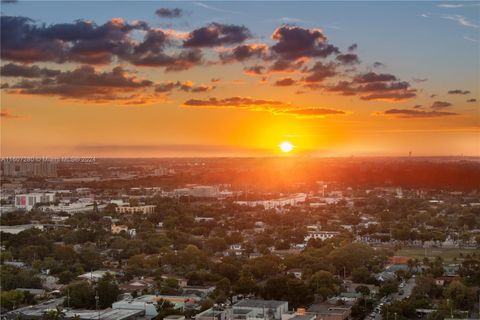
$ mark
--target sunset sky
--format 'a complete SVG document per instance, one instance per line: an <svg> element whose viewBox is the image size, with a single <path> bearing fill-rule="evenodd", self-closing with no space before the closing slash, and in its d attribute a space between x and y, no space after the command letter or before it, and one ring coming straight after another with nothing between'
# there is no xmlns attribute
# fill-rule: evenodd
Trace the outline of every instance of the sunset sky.
<svg viewBox="0 0 480 320"><path fill-rule="evenodd" d="M317 156L402 156L457 155L480 156L480 9L479 2L230 2L84 1L20 1L1 5L1 156L82 156L115 157L230 156L263 156L280 155L279 145L288 140L294 147L293 154Z"/></svg>

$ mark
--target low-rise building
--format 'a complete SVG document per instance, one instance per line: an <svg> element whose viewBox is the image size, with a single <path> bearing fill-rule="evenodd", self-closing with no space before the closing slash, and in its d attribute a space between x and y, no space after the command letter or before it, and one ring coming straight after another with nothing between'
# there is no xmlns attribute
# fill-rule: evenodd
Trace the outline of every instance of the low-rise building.
<svg viewBox="0 0 480 320"><path fill-rule="evenodd" d="M115 208L116 213L122 213L133 214L138 213L145 214L154 213L155 211L156 206L154 205L144 205L140 206L120 206Z"/></svg>
<svg viewBox="0 0 480 320"><path fill-rule="evenodd" d="M283 314L288 312L288 302L286 301L268 300L250 299L240 301L233 306L234 319L246 319L257 318L270 319L281 320ZM236 318L235 314L239 315Z"/></svg>
<svg viewBox="0 0 480 320"><path fill-rule="evenodd" d="M232 318L232 309L225 309L213 307L213 308L208 309L200 313L195 316L195 320L231 320Z"/></svg>
<svg viewBox="0 0 480 320"><path fill-rule="evenodd" d="M114 276L116 275L116 272L105 270L95 270L97 271L88 272L78 276L78 278L84 280L94 282L96 282L106 275L108 273Z"/></svg>
<svg viewBox="0 0 480 320"><path fill-rule="evenodd" d="M251 207L262 206L267 210L272 209L276 209L281 208L288 205L294 206L300 203L304 203L306 200L306 193L298 193L290 196L275 199L265 200L241 201L235 201L236 204L247 206Z"/></svg>
<svg viewBox="0 0 480 320"><path fill-rule="evenodd" d="M40 230L44 230L44 225L40 224L25 224L23 225L10 225L12 226L4 225L0 225L0 232L11 234L19 234L20 232L34 228L36 228Z"/></svg>
<svg viewBox="0 0 480 320"><path fill-rule="evenodd" d="M311 239L319 239L323 241L334 237L340 234L339 232L333 231L309 231L306 236L305 235L304 241L307 242Z"/></svg>
<svg viewBox="0 0 480 320"><path fill-rule="evenodd" d="M40 192L36 193L21 194L15 195L15 202L14 204L15 208L29 211L37 205L37 204L55 202L55 193L49 192Z"/></svg>

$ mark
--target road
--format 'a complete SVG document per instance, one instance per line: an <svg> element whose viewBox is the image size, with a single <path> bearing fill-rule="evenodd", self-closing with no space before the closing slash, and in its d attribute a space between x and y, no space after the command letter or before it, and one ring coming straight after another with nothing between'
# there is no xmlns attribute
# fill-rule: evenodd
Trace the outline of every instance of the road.
<svg viewBox="0 0 480 320"><path fill-rule="evenodd" d="M403 290L403 294L401 296L398 292L391 295L388 299L384 298L381 299L379 304L374 308L380 308L381 310L381 306L388 304L392 302L401 300L408 298L411 294L415 285L415 278L411 278L405 283L406 284L402 287L399 286L398 291ZM365 319L372 320L383 320L382 316L380 312L376 312L374 311Z"/></svg>
<svg viewBox="0 0 480 320"><path fill-rule="evenodd" d="M401 295L397 292L391 295L392 301L396 301L405 299L409 297L411 297L410 296L415 285L415 278L411 278L404 284L406 285L402 288L399 287L399 291L403 290L404 293Z"/></svg>

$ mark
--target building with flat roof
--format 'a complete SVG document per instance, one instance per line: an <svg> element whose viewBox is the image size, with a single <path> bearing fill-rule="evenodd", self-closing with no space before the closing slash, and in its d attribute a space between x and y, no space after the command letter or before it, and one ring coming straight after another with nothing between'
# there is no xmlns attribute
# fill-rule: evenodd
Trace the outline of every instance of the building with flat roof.
<svg viewBox="0 0 480 320"><path fill-rule="evenodd" d="M213 308L208 309L200 313L195 316L195 320L231 320L232 318L231 313L232 315L232 309L221 309L213 307Z"/></svg>
<svg viewBox="0 0 480 320"><path fill-rule="evenodd" d="M306 193L299 193L288 196L276 199L264 200L242 201L235 201L236 204L252 207L263 206L265 210L281 208L287 205L294 206L300 203L304 203L306 200Z"/></svg>
<svg viewBox="0 0 480 320"><path fill-rule="evenodd" d="M20 232L34 228L36 228L40 230L44 230L44 225L40 224L25 224L23 225L10 225L12 226L4 225L0 225L0 232L11 234L19 234Z"/></svg>
<svg viewBox="0 0 480 320"><path fill-rule="evenodd" d="M305 235L304 241L307 242L311 239L319 239L323 241L334 237L340 234L339 232L333 231L309 231L306 236Z"/></svg>
<svg viewBox="0 0 480 320"><path fill-rule="evenodd" d="M251 299L246 299L240 301L233 306L233 313L238 315L245 314L244 319L256 318L280 320L283 314L288 312L288 302L286 301L269 300ZM252 310L248 313L247 310ZM237 319L241 319L239 316Z"/></svg>
<svg viewBox="0 0 480 320"><path fill-rule="evenodd" d="M6 159L2 161L2 174L6 176L17 177L57 177L57 164L55 161L41 160L28 162L16 161L11 161Z"/></svg>
<svg viewBox="0 0 480 320"><path fill-rule="evenodd" d="M51 192L40 192L36 193L21 194L15 195L15 200L14 204L15 208L29 211L34 208L36 204L43 203L50 203L55 201L55 193Z"/></svg>
<svg viewBox="0 0 480 320"><path fill-rule="evenodd" d="M131 214L138 213L145 214L154 213L155 211L155 205L145 205L141 206L120 206L115 208L116 213L124 213Z"/></svg>

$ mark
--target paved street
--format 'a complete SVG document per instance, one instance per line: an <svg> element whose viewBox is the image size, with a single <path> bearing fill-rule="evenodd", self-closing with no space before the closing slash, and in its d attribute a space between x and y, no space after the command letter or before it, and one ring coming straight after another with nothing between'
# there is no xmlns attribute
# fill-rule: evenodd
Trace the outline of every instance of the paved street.
<svg viewBox="0 0 480 320"><path fill-rule="evenodd" d="M407 298L410 297L410 296L415 285L415 278L411 278L405 283L406 284L402 287L399 286L399 290L397 291L403 291L403 294L400 295L399 292L395 293L390 296L388 300L395 301L402 300ZM368 320L382 320L383 318L380 312L376 312L374 311L368 316L367 317ZM391 303L392 302L387 302L387 299L383 298L380 302L380 304L376 306L376 310L378 307L380 311L382 306L385 304Z"/></svg>

